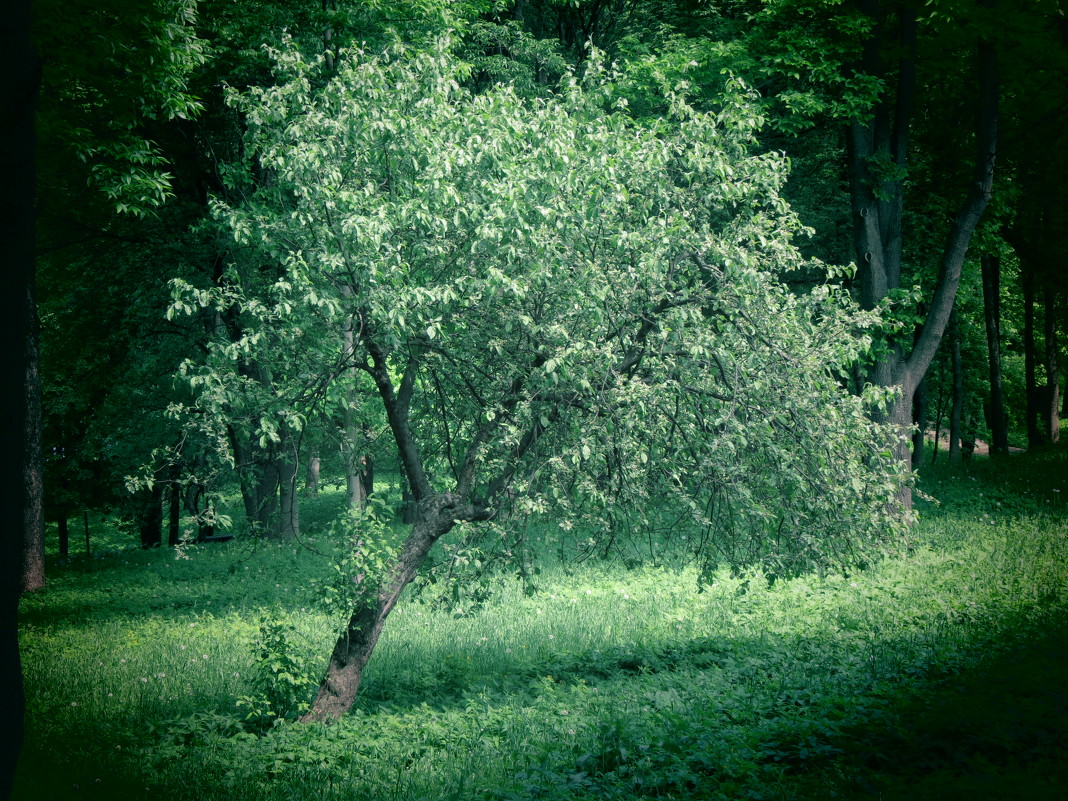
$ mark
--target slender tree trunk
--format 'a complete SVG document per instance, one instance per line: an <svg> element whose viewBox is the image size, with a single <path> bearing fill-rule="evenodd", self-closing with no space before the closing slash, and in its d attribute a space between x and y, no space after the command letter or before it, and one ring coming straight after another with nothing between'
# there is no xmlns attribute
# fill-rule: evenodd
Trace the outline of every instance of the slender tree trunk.
<svg viewBox="0 0 1068 801"><path fill-rule="evenodd" d="M34 111L40 80L40 63L32 43L30 0L14 0L6 5L0 33L0 124L0 237L4 244L4 292L0 302L0 339L10 348L12 355L2 360L3 381L0 396L0 453L5 454L3 475L0 479L0 571L0 684L4 689L4 702L0 707L0 731L4 731L5 743L0 752L0 797L10 796L24 731L24 695L18 636L18 605L26 545L26 511L34 501L27 497L24 458L30 451L26 382L28 370L24 345L31 335L32 325L27 299L32 293L35 264L35 142Z"/></svg>
<svg viewBox="0 0 1068 801"><path fill-rule="evenodd" d="M147 549L161 546L162 542L163 502L163 484L157 481L151 489L139 493L138 500L137 516L142 548ZM65 528L65 514L63 523Z"/></svg>
<svg viewBox="0 0 1068 801"><path fill-rule="evenodd" d="M1029 449L1034 449L1046 444L1039 425L1040 400L1036 377L1037 353L1035 338L1035 303L1036 297L1034 272L1025 263L1022 270L1022 279L1024 314L1024 328L1023 337L1025 369L1026 413L1026 427Z"/></svg>
<svg viewBox="0 0 1068 801"><path fill-rule="evenodd" d="M1001 366L1000 341L1000 258L992 255L984 255L981 260L984 303L984 314L988 349L990 397L987 406L987 421L991 432L990 453L994 456L1008 455L1008 421L1005 405Z"/></svg>
<svg viewBox="0 0 1068 801"><path fill-rule="evenodd" d="M319 455L311 455L308 460L305 476L305 494L309 497L313 498L318 496L321 466L321 459Z"/></svg>
<svg viewBox="0 0 1068 801"><path fill-rule="evenodd" d="M951 323L953 391L950 421L949 448L949 459L952 464L961 461L961 421L963 408L964 392L959 323L956 312L954 312Z"/></svg>
<svg viewBox="0 0 1068 801"><path fill-rule="evenodd" d="M277 460L279 481L280 517L279 532L282 537L298 537L300 532L299 507L299 495L297 491L297 481L299 457L295 439L290 434L284 434L280 447L280 454Z"/></svg>
<svg viewBox="0 0 1068 801"><path fill-rule="evenodd" d="M1044 324L1046 383L1042 411L1044 432L1049 443L1058 443L1060 434L1060 399L1059 395L1060 387L1057 356L1058 343L1056 323L1056 293L1047 283L1043 290L1044 310Z"/></svg>
<svg viewBox="0 0 1068 801"><path fill-rule="evenodd" d="M921 466L924 453L924 447L927 425L928 409L927 386L926 378L920 380L913 395L913 423L916 429L913 435L912 458L912 470L918 470ZM917 326L914 332L914 344L918 339L922 329ZM923 316L926 310L922 302L918 308L918 316Z"/></svg>
<svg viewBox="0 0 1068 801"><path fill-rule="evenodd" d="M26 440L23 476L25 491L24 524L23 528L24 542L22 556L22 591L27 592L41 589L45 583L42 440L42 410L39 368L39 332L33 288L31 285L26 294L27 315L30 321L30 328L26 338L25 368Z"/></svg>
<svg viewBox="0 0 1068 801"><path fill-rule="evenodd" d="M487 515L462 502L456 495L443 494L426 497L420 504L420 518L403 544L396 559L375 587L372 577L362 577L369 593L364 602L358 604L333 649L325 677L308 712L301 718L302 722L335 720L349 710L358 692L363 671L380 636L385 622L403 591L414 578L434 543L452 529L458 519L485 519Z"/></svg>
<svg viewBox="0 0 1068 801"><path fill-rule="evenodd" d="M927 391L927 382L925 378L920 382L913 397L913 423L917 428L913 435L912 466L914 470L918 470L922 463L927 425L928 406Z"/></svg>
<svg viewBox="0 0 1068 801"><path fill-rule="evenodd" d="M171 465L170 476L170 481L168 489L168 544L172 547L177 546L181 541L180 520L182 501L182 490L180 482L181 469L179 464Z"/></svg>
<svg viewBox="0 0 1068 801"><path fill-rule="evenodd" d="M69 531L67 514L67 510L61 510L57 522L57 528L59 544L59 555L61 559L65 559L69 558Z"/></svg>
<svg viewBox="0 0 1068 801"><path fill-rule="evenodd" d="M92 556L91 550L89 516L89 512L86 508L83 512L83 520L85 540L86 554L87 558Z"/></svg>
<svg viewBox="0 0 1068 801"><path fill-rule="evenodd" d="M945 391L944 368L939 385L939 390L935 418L933 450L931 463L935 465L939 451L940 440L942 428L942 422L944 418L946 396Z"/></svg>

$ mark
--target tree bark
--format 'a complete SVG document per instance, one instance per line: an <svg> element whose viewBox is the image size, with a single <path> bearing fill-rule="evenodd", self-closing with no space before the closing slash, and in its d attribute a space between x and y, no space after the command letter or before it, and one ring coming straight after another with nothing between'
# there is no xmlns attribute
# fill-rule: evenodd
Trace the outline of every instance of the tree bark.
<svg viewBox="0 0 1068 801"><path fill-rule="evenodd" d="M162 546L162 530L163 514L162 510L164 489L162 483L157 481L151 489L143 491L138 495L138 504L136 512L142 548L146 549ZM63 515L62 523L65 529L65 515Z"/></svg>
<svg viewBox="0 0 1068 801"><path fill-rule="evenodd" d="M1045 439L1039 424L1040 408L1040 395L1036 380L1037 364L1037 348L1035 340L1035 321L1036 281L1034 271L1030 264L1021 263L1021 275L1023 294L1024 327L1023 336L1025 371L1025 384L1026 406L1025 413L1028 448L1035 449L1045 445Z"/></svg>
<svg viewBox="0 0 1068 801"><path fill-rule="evenodd" d="M34 111L40 80L40 64L31 39L31 3L27 0L16 0L6 5L0 30L0 117L0 225L3 244L5 291L0 298L0 340L7 344L14 356L2 360L4 392L0 392L0 450L5 456L0 484L0 615L0 683L4 688L5 701L0 707L0 731L4 731L5 747L0 750L0 796L9 797L24 732L24 696L18 637L18 607L25 542L26 512L28 505L24 458L28 452L27 363L24 346L32 331L27 299L32 291L35 266L35 144Z"/></svg>
<svg viewBox="0 0 1068 801"><path fill-rule="evenodd" d="M26 312L30 325L26 336L25 373L24 379L26 412L26 440L22 480L25 487L25 500L23 529L24 541L22 553L22 591L27 592L43 588L45 583L42 439L42 406L39 367L39 331L33 287L27 289L25 300Z"/></svg>
<svg viewBox="0 0 1068 801"><path fill-rule="evenodd" d="M1001 365L1000 342L1000 258L992 255L984 255L981 260L985 323L988 351L990 396L986 407L988 424L991 433L990 452L993 457L1008 455L1008 421L1005 405Z"/></svg>
<svg viewBox="0 0 1068 801"><path fill-rule="evenodd" d="M397 558L377 587L368 585L368 597L355 609L333 649L325 676L309 711L301 718L302 722L335 720L350 709L358 692L364 669L381 634L385 622L403 591L415 577L435 542L451 530L457 521L486 519L490 516L485 510L463 502L459 496L452 494L437 494L424 498L420 503L420 518L403 544ZM374 579L367 578L363 581L370 585Z"/></svg>
<svg viewBox="0 0 1068 801"><path fill-rule="evenodd" d="M850 183L856 258L859 268L861 304L872 309L892 290L900 286L904 181L909 128L916 86L916 13L904 5L898 8L900 32L896 90L879 103L871 120L852 123L849 146ZM952 223L949 238L941 256L937 282L920 335L907 358L895 348L869 372L868 380L878 385L900 389L885 419L906 429L910 422L913 394L928 369L947 327L971 237L988 203L991 194L997 138L998 90L997 54L991 41L979 40L979 111L976 123L976 151L971 189ZM874 21L873 34L865 43L858 71L886 79L882 63L882 35L891 18L883 12L878 0L859 0L858 7ZM908 463L908 441L902 436L895 448L898 458ZM888 178L873 169L879 163L888 163L897 169ZM911 492L906 489L899 500L906 506L911 506Z"/></svg>
<svg viewBox="0 0 1068 801"><path fill-rule="evenodd" d="M298 537L300 532L299 503L299 495L297 491L297 480L299 461L299 455L294 437L283 430L282 441L280 445L280 453L277 459L280 516L279 525L279 534L283 537Z"/></svg>
<svg viewBox="0 0 1068 801"><path fill-rule="evenodd" d="M916 427L913 437L912 464L913 470L918 470L922 463L927 425L928 406L927 391L927 382L925 378L920 382L913 396L913 423Z"/></svg>
<svg viewBox="0 0 1068 801"><path fill-rule="evenodd" d="M181 466L175 463L170 470L170 482L168 488L168 545L172 547L177 546L181 541L180 520L182 501L182 488L180 482Z"/></svg>
<svg viewBox="0 0 1068 801"><path fill-rule="evenodd" d="M952 464L961 461L961 423L964 395L963 375L959 321L955 311L952 316L950 325L951 329L953 390L949 435L949 459Z"/></svg>
<svg viewBox="0 0 1068 801"><path fill-rule="evenodd" d="M321 466L321 460L319 455L311 455L308 460L305 476L305 494L309 497L313 498L318 496Z"/></svg>
<svg viewBox="0 0 1068 801"><path fill-rule="evenodd" d="M1060 416L1059 377L1057 355L1058 343L1056 321L1056 293L1047 282L1043 289L1044 313L1044 337L1046 380L1042 411L1044 433L1049 443L1058 443L1060 434Z"/></svg>

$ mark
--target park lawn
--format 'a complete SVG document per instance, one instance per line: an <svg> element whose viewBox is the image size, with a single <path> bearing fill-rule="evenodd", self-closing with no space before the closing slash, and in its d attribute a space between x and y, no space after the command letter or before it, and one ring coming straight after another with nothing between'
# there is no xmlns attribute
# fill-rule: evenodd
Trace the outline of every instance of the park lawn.
<svg viewBox="0 0 1068 801"><path fill-rule="evenodd" d="M308 699L333 643L339 618L320 602L333 545L315 532L315 509L308 514L309 546L242 541L151 552L115 548L51 567L49 587L23 601L21 638L28 705L26 738L15 799L104 798L143 799L667 799L964 798L1055 797L1066 775L1068 733L1065 608L1068 597L1068 530L1063 505L1065 458L1057 452L995 471L985 460L925 475L920 523L908 548L859 573L812 575L772 582L760 573L721 570L702 585L693 565L565 560L570 534L545 523L531 530L543 565L537 577L497 574L475 595L436 603L433 587L399 605L368 668L357 708L333 726L299 725L287 719Z"/></svg>

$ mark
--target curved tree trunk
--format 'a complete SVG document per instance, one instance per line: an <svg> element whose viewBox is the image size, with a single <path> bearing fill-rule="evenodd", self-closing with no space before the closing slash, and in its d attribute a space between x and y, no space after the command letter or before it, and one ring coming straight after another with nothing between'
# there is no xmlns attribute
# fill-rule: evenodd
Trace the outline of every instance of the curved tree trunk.
<svg viewBox="0 0 1068 801"><path fill-rule="evenodd" d="M337 719L351 708L359 689L363 671L381 634L384 624L403 591L415 577L434 543L453 528L457 520L475 520L489 518L488 512L464 502L454 494L437 494L424 499L420 504L420 518L403 544L395 561L376 588L369 588L369 596L355 609L333 649L325 676L309 711L301 718L301 722L328 721Z"/></svg>
<svg viewBox="0 0 1068 801"><path fill-rule="evenodd" d="M896 86L880 101L871 119L851 124L849 143L849 168L856 262L859 266L861 304L872 309L893 289L900 287L904 182L910 122L916 89L917 26L915 12L902 3L889 13L878 0L858 0L860 11L869 17L874 25L857 67L859 72L893 81L884 64L883 37L896 19L898 30ZM901 462L909 463L909 443L904 433L911 423L914 392L926 373L947 328L971 237L990 199L996 150L999 88L996 51L991 41L979 40L979 111L976 123L976 152L970 189L952 224L950 234L940 260L938 279L920 335L907 358L895 349L872 367L867 379L881 386L899 388L898 396L884 418L901 426L902 435L893 448ZM874 165L888 163L900 168L889 178L873 170ZM911 507L911 491L906 487L898 498L904 507ZM981 0L983 5L992 6L992 0Z"/></svg>

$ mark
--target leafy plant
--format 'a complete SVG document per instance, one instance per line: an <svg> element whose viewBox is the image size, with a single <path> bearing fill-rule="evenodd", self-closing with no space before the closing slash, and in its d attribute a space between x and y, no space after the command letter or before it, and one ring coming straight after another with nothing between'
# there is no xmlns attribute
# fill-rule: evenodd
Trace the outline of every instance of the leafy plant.
<svg viewBox="0 0 1068 801"><path fill-rule="evenodd" d="M246 710L245 721L252 730L265 730L280 720L293 719L307 709L311 689L318 683L310 675L308 662L293 639L293 627L285 621L266 619L260 623L258 637L253 645L256 660L252 694L239 697L237 706Z"/></svg>

